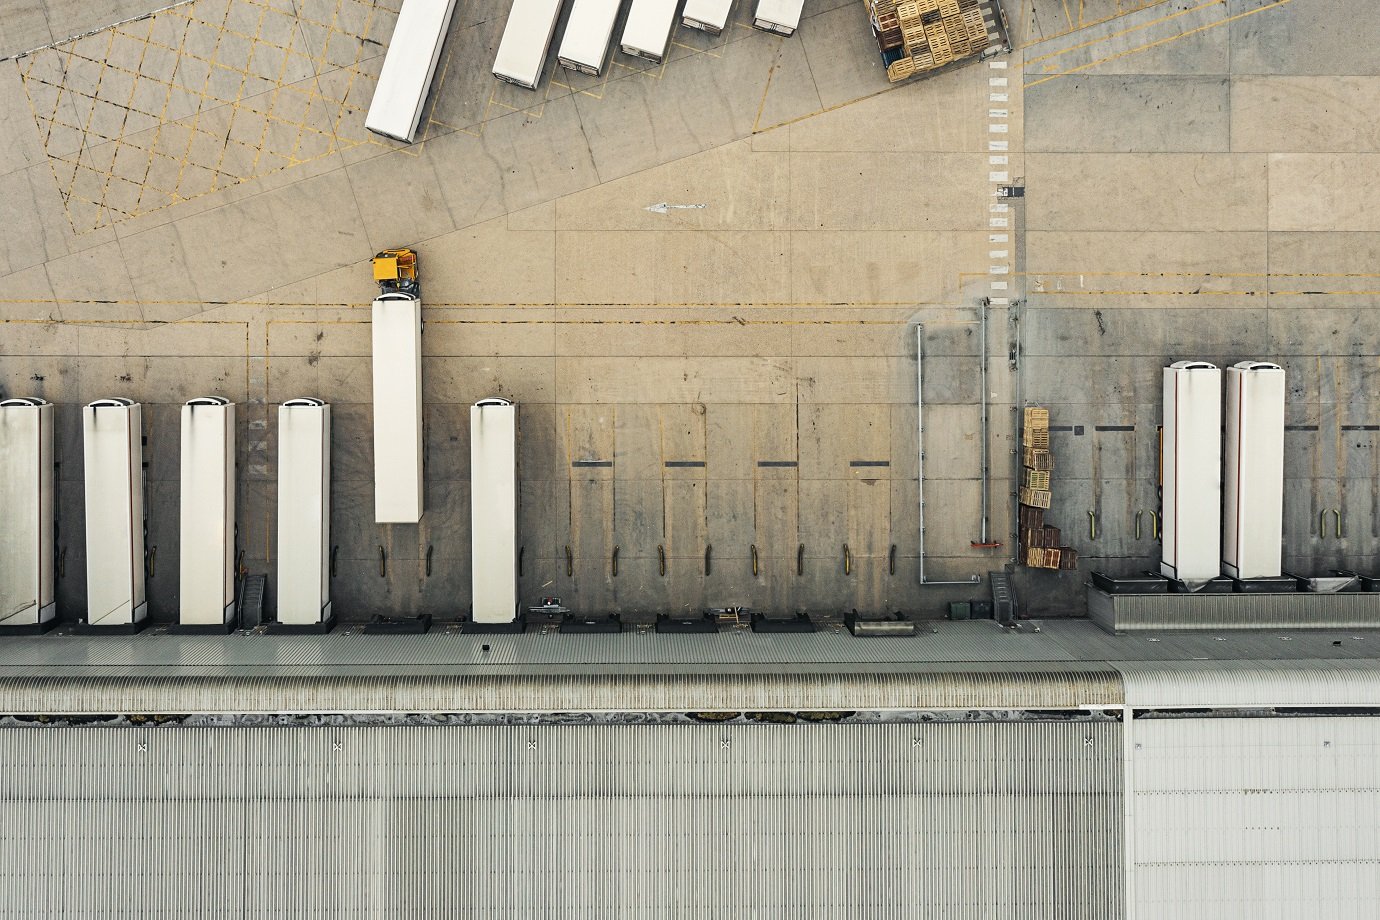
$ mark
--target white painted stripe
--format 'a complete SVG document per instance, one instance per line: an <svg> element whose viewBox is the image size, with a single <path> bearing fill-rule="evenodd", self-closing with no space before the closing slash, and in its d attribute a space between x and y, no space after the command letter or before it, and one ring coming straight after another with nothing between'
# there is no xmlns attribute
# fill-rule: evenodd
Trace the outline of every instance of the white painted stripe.
<svg viewBox="0 0 1380 920"><path fill-rule="evenodd" d="M998 151L1004 151L1008 150L1008 141L1002 140L989 140L989 150Z"/></svg>
<svg viewBox="0 0 1380 920"><path fill-rule="evenodd" d="M989 226L993 228L1004 228L1008 227L1009 221L1005 218L991 218L989 221Z"/></svg>
<svg viewBox="0 0 1380 920"><path fill-rule="evenodd" d="M1005 275L1009 273L1009 266L1003 265L993 265L989 267L989 273L995 275Z"/></svg>
<svg viewBox="0 0 1380 920"><path fill-rule="evenodd" d="M1005 182L1009 181L1009 172L1003 171L993 171L989 173L989 181L996 182Z"/></svg>
<svg viewBox="0 0 1380 920"><path fill-rule="evenodd" d="M989 242L994 243L1004 243L1008 242L1009 238L1008 234L1003 233L999 234L989 234Z"/></svg>
<svg viewBox="0 0 1380 920"><path fill-rule="evenodd" d="M989 250L989 258L993 260L1004 259L1009 258L1009 252L1006 250Z"/></svg>
<svg viewBox="0 0 1380 920"><path fill-rule="evenodd" d="M993 297L989 299L989 304L993 306L1009 306L1009 299L1005 297Z"/></svg>
<svg viewBox="0 0 1380 920"><path fill-rule="evenodd" d="M1007 62L1004 60L994 60L989 62L989 67L993 69L1007 69Z"/></svg>
<svg viewBox="0 0 1380 920"><path fill-rule="evenodd" d="M989 79L989 85L995 87L1004 87L1008 85L1008 81L1006 77L995 77Z"/></svg>
<svg viewBox="0 0 1380 920"><path fill-rule="evenodd" d="M1009 109L989 109L988 117L991 119L1005 119L1009 117Z"/></svg>
<svg viewBox="0 0 1380 920"><path fill-rule="evenodd" d="M1009 209L1009 204L1005 202L996 202L991 205L990 210L995 213L1006 213Z"/></svg>
<svg viewBox="0 0 1380 920"><path fill-rule="evenodd" d="M993 123L989 125L989 133L1008 133L1008 125L1004 123Z"/></svg>
<svg viewBox="0 0 1380 920"><path fill-rule="evenodd" d="M989 102L996 103L1005 103L1009 101L1009 97L1007 93L993 92L989 94Z"/></svg>
<svg viewBox="0 0 1380 920"><path fill-rule="evenodd" d="M993 281L989 284L992 290L1008 290L1008 282L1004 281Z"/></svg>
<svg viewBox="0 0 1380 920"><path fill-rule="evenodd" d="M989 157L989 165L1008 165L1008 157L1005 155L993 155Z"/></svg>

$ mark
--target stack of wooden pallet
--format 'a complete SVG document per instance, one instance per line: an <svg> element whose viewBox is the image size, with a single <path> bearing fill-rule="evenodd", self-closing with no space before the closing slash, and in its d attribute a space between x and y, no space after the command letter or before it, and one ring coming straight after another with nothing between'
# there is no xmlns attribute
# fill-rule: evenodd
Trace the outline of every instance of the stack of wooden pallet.
<svg viewBox="0 0 1380 920"><path fill-rule="evenodd" d="M1062 535L1059 528L1046 523L1045 512L1052 504L1051 477L1053 459L1049 447L1049 414L1046 408L1028 407L1024 409L1023 428L1023 468L1019 496L1019 544L1022 563L1030 567L1049 569L1074 569L1077 565L1077 554L1073 548L1062 545Z"/></svg>
<svg viewBox="0 0 1380 920"><path fill-rule="evenodd" d="M978 0L865 0L879 48L885 56L897 49L903 50L904 55L888 63L887 71L890 82L902 80L917 73L942 67L958 59L983 52L991 41Z"/></svg>

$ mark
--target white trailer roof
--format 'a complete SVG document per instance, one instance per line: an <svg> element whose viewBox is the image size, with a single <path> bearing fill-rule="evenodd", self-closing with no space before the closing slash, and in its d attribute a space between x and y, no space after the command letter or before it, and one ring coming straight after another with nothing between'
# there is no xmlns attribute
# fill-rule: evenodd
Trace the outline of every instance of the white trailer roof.
<svg viewBox="0 0 1380 920"><path fill-rule="evenodd" d="M602 69L616 20L623 0L575 0L557 56L563 62L568 61L588 66L597 70Z"/></svg>
<svg viewBox="0 0 1380 920"><path fill-rule="evenodd" d="M712 26L721 30L726 24L732 9L734 0L686 0L682 14L682 20L690 20Z"/></svg>
<svg viewBox="0 0 1380 920"><path fill-rule="evenodd" d="M497 52L493 69L494 76L534 89L539 81L563 0L514 0Z"/></svg>
<svg viewBox="0 0 1380 920"><path fill-rule="evenodd" d="M755 14L755 18L779 25L791 30L797 28L801 17L803 6L803 0L758 0Z"/></svg>
<svg viewBox="0 0 1380 920"><path fill-rule="evenodd" d="M621 46L626 50L631 50L660 59L664 55L677 10L677 0L633 0L621 38Z"/></svg>
<svg viewBox="0 0 1380 920"><path fill-rule="evenodd" d="M367 130L409 143L413 140L450 22L456 0L406 0L399 13L365 122Z"/></svg>

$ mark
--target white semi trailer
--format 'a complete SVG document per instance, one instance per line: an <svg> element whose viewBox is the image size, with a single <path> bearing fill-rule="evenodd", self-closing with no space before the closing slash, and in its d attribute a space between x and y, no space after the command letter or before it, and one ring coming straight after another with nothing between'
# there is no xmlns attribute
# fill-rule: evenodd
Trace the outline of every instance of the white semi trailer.
<svg viewBox="0 0 1380 920"><path fill-rule="evenodd" d="M38 398L13 398L0 401L0 508L5 516L0 531L0 628L37 630L56 621L54 574L54 407Z"/></svg>
<svg viewBox="0 0 1380 920"><path fill-rule="evenodd" d="M235 589L234 543L235 539L236 443L236 406L222 397L199 397L188 401L181 410L179 588L179 625L197 627L228 626L234 620Z"/></svg>
<svg viewBox="0 0 1380 920"><path fill-rule="evenodd" d="M1177 361L1163 371L1162 575L1193 585L1220 575L1221 569L1221 542L1222 376L1219 368L1203 361Z"/></svg>
<svg viewBox="0 0 1380 920"><path fill-rule="evenodd" d="M518 615L517 570L517 406L504 398L488 398L473 404L470 415L472 540L472 617L475 623L512 623Z"/></svg>
<svg viewBox="0 0 1380 920"><path fill-rule="evenodd" d="M333 619L329 592L331 415L329 405L316 398L291 399L279 407L278 427L277 623L290 626L309 626L328 623Z"/></svg>
<svg viewBox="0 0 1380 920"><path fill-rule="evenodd" d="M493 73L498 79L529 89L537 89L564 0L513 0L495 59Z"/></svg>
<svg viewBox="0 0 1380 920"><path fill-rule="evenodd" d="M83 409L83 437L87 574L87 626L105 628L131 628L143 623L147 617L145 570L145 518L141 405L123 397L96 400Z"/></svg>
<svg viewBox="0 0 1380 920"><path fill-rule="evenodd" d="M703 31L713 35L720 35L727 24L732 10L734 0L686 0L682 13L681 21L685 26Z"/></svg>
<svg viewBox="0 0 1380 920"><path fill-rule="evenodd" d="M1284 430L1286 389L1285 370L1277 364L1245 360L1227 369L1223 503L1223 574L1242 579L1280 577L1282 573L1284 451Z"/></svg>
<svg viewBox="0 0 1380 920"><path fill-rule="evenodd" d="M424 506L423 483L421 374L421 303L418 297L399 291L381 293L372 305L372 354L375 488L375 520L379 523L417 523L422 517Z"/></svg>
<svg viewBox="0 0 1380 920"><path fill-rule="evenodd" d="M633 0L620 38L621 49L624 53L660 63L664 58L676 17L679 0Z"/></svg>
<svg viewBox="0 0 1380 920"><path fill-rule="evenodd" d="M607 59L614 26L622 4L622 0L574 0L563 38L558 51L558 61L564 67L594 76L601 75Z"/></svg>
<svg viewBox="0 0 1380 920"><path fill-rule="evenodd" d="M798 27L803 9L803 0L758 0L754 16L753 25L757 28L787 36L792 35Z"/></svg>
<svg viewBox="0 0 1380 920"><path fill-rule="evenodd" d="M365 121L367 130L407 143L414 140L455 6L455 0L405 0L400 10Z"/></svg>

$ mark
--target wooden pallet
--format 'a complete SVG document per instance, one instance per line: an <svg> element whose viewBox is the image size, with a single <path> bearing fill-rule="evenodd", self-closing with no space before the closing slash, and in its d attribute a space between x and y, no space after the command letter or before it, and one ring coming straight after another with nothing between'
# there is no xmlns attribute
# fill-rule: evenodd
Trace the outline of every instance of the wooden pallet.
<svg viewBox="0 0 1380 920"><path fill-rule="evenodd" d="M887 70L887 74L889 82L897 82L913 75L916 71L916 67L915 60L911 57L903 57L889 64Z"/></svg>
<svg viewBox="0 0 1380 920"><path fill-rule="evenodd" d="M1043 471L1027 468L1024 471L1023 484L1026 489L1050 491L1050 473L1047 471Z"/></svg>
<svg viewBox="0 0 1380 920"><path fill-rule="evenodd" d="M1043 509L1048 509L1051 505L1051 492L1047 490L1037 490L1022 487L1019 493L1019 500L1020 504Z"/></svg>
<svg viewBox="0 0 1380 920"><path fill-rule="evenodd" d="M1053 467L1052 455L1049 450L1025 447L1023 451L1023 466L1031 470L1044 471L1051 471Z"/></svg>

